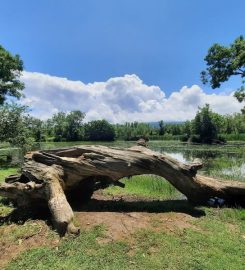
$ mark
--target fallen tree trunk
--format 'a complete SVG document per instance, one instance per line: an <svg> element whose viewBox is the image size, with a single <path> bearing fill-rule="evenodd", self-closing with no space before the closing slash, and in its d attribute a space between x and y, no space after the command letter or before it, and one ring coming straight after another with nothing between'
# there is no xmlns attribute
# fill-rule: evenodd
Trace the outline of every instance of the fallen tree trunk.
<svg viewBox="0 0 245 270"><path fill-rule="evenodd" d="M119 181L121 178L144 174L152 174L160 176L166 179L177 189L187 197L192 203L205 205L212 198L217 197L223 200L228 204L245 205L245 183L233 181L223 181L197 174L197 170L202 167L201 161L197 160L190 164L184 164L166 155L152 151L142 146L137 146L126 149L112 147L83 145L76 147L43 151L31 152L26 155L21 175L7 177L5 181L0 187L0 195L10 198L15 200L19 206L28 206L33 204L44 203L48 206L52 215L54 227L63 235L67 232L74 233L78 233L79 229L75 228L73 224L73 212L67 200L68 196L80 195L89 198L95 189L104 188L112 184L123 186Z"/></svg>

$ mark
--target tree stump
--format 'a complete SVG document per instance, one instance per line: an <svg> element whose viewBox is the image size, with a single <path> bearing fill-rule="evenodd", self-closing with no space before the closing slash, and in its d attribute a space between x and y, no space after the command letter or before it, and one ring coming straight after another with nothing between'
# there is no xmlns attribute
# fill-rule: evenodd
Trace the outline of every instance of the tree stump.
<svg viewBox="0 0 245 270"><path fill-rule="evenodd" d="M178 190L186 196L189 201L195 204L204 205L212 198L217 197L225 201L226 204L245 206L245 183L233 181L223 181L197 174L197 170L203 166L201 160L195 160L189 164L184 164L167 155L152 151L142 146L135 146L128 149L112 147L88 145L82 145L82 146L52 150L38 151L27 153L23 167L20 175L13 175L6 178L5 182L0 187L0 195L14 200L18 206L25 206L42 204L46 204L50 210L52 217L54 227L62 236L66 233L78 233L80 230L73 225L73 212L71 207L67 200L67 196L79 196L80 193L85 198L89 198L92 194L94 190L107 187L112 184L122 186L124 186L119 180L125 177L144 174L152 174L160 176L166 179Z"/></svg>

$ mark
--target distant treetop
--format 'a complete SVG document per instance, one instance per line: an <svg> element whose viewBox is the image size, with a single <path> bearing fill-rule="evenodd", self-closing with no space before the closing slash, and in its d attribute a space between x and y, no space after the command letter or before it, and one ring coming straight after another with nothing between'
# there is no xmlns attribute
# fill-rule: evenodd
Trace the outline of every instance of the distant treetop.
<svg viewBox="0 0 245 270"><path fill-rule="evenodd" d="M21 92L24 88L24 84L19 80L20 75L23 70L23 61L21 60L19 55L13 55L9 52L6 50L0 45L0 105L1 105L5 102L6 98L7 95L19 98L22 96Z"/></svg>
<svg viewBox="0 0 245 270"><path fill-rule="evenodd" d="M220 87L222 83L228 80L231 76L236 75L240 76L242 80L242 86L236 91L234 96L238 99L239 102L245 101L245 89L243 84L245 83L245 41L243 36L241 34L230 46L226 47L219 44L215 44L209 48L208 53L204 59L207 65L207 69L201 72L201 79L204 84L209 83L213 89Z"/></svg>

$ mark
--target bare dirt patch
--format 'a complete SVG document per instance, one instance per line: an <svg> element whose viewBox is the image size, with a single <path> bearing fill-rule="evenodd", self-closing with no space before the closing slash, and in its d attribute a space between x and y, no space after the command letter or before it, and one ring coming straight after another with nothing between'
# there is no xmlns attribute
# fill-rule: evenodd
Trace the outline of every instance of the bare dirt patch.
<svg viewBox="0 0 245 270"><path fill-rule="evenodd" d="M0 228L0 269L4 269L4 266L10 261L16 257L22 252L30 249L35 247L46 246L55 246L60 242L58 237L50 237L50 229L44 221L32 221L38 226L38 230L28 233L23 233L23 235L20 234L13 238L13 235L18 228L18 226L26 226L22 225L13 224L1 227Z"/></svg>
<svg viewBox="0 0 245 270"><path fill-rule="evenodd" d="M73 206L75 213L76 224L87 231L97 225L105 225L106 229L105 237L98 238L97 241L101 244L107 243L112 241L125 239L133 244L133 239L132 235L139 229L150 229L156 231L165 231L169 233L173 233L178 232L187 228L198 229L192 223L195 218L204 214L190 206L182 208L186 201L163 201L155 200L150 198L134 196L110 196L98 191L93 195L92 199L88 202L79 206ZM30 220L21 225L15 223L0 226L0 269L3 269L6 264L22 252L37 247L46 246L50 246L54 247L59 245L60 240L57 234L53 233L52 229L42 220ZM24 229L25 226L31 226L32 230ZM37 229L32 228L36 224Z"/></svg>
<svg viewBox="0 0 245 270"><path fill-rule="evenodd" d="M137 203L141 204L161 203L158 201L152 201L152 199L141 198L132 196L106 196L100 193L95 193L93 196L91 201L82 209L76 212L75 213L77 224L84 229L90 229L94 226L102 224L106 226L106 238L98 239L98 243L106 243L115 240L119 240L129 238L137 230L146 228L157 231L164 230L167 232L171 232L183 230L187 228L197 229L195 225L191 222L196 219L192 215L185 213L171 212L160 213L162 212L148 212L146 208L143 212L139 207L138 211L130 211L132 207L126 208L132 203L137 207ZM113 200L114 205L111 205ZM118 208L115 211L114 208Z"/></svg>

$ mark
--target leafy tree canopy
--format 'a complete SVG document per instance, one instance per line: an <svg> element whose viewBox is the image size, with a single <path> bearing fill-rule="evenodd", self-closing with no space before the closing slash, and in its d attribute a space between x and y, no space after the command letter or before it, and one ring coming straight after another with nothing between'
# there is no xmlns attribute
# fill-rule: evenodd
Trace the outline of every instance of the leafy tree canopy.
<svg viewBox="0 0 245 270"><path fill-rule="evenodd" d="M20 75L23 70L23 63L19 55L13 55L9 52L6 50L0 45L0 105L4 103L5 100L7 95L19 98L21 97L21 93L20 91L24 89L24 85L19 79Z"/></svg>
<svg viewBox="0 0 245 270"><path fill-rule="evenodd" d="M67 140L70 141L76 141L81 140L83 136L82 123L85 116L85 113L84 113L80 111L72 111L68 113L60 112L54 115L53 116L51 120L51 126L53 127L54 131L55 141Z"/></svg>
<svg viewBox="0 0 245 270"><path fill-rule="evenodd" d="M165 131L164 126L164 122L161 120L159 123L159 135L164 135Z"/></svg>
<svg viewBox="0 0 245 270"><path fill-rule="evenodd" d="M205 58L207 66L206 70L201 72L201 79L204 84L209 83L213 89L219 88L222 83L228 80L231 76L236 75L240 76L243 84L244 84L245 72L245 41L243 36L239 36L230 46L226 47L219 44L215 44L209 48L208 53ZM239 102L245 101L245 89L243 85L236 91L235 96Z"/></svg>
<svg viewBox="0 0 245 270"><path fill-rule="evenodd" d="M13 103L11 104L5 104L0 106L0 141L8 142L12 145L20 147L24 152L31 149L34 143L34 139L32 136L32 130L28 126L29 121L30 123L29 117L27 113L27 107L18 105Z"/></svg>
<svg viewBox="0 0 245 270"><path fill-rule="evenodd" d="M114 126L105 120L95 120L85 124L84 128L85 136L86 140L97 141L113 141L115 138L115 131Z"/></svg>
<svg viewBox="0 0 245 270"><path fill-rule="evenodd" d="M211 143L218 138L218 124L220 120L219 115L211 111L210 107L207 103L203 108L199 108L194 119L192 121L192 127L193 133L199 136L199 139L201 143Z"/></svg>

